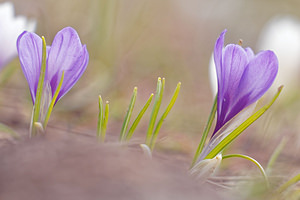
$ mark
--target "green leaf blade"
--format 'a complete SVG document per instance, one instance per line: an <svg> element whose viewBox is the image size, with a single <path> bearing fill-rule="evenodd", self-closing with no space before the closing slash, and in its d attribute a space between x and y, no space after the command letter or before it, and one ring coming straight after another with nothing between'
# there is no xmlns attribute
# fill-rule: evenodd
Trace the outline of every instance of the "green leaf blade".
<svg viewBox="0 0 300 200"><path fill-rule="evenodd" d="M62 86L64 78L64 73L65 73L63 70L60 81L57 87L53 97L47 111L45 119L43 125L43 127L45 130L47 125L51 114L55 103L57 99L57 98Z"/></svg>
<svg viewBox="0 0 300 200"><path fill-rule="evenodd" d="M202 135L201 139L195 154L190 168L192 168L195 164L204 147L207 137L211 127L214 120L217 108L217 94L216 96L210 113L209 118L204 131Z"/></svg>
<svg viewBox="0 0 300 200"><path fill-rule="evenodd" d="M177 99L181 86L181 82L180 81L177 85L177 86L169 103L165 111L158 122L152 136L150 145L150 149L153 150L155 145L155 144L158 134L163 122L166 118L170 111L174 105Z"/></svg>
<svg viewBox="0 0 300 200"><path fill-rule="evenodd" d="M133 135L134 132L141 119L148 108L153 98L154 94L152 93L148 99L146 103L142 109L139 113L129 130L126 137L126 140L129 141Z"/></svg>
<svg viewBox="0 0 300 200"><path fill-rule="evenodd" d="M264 106L256 112L245 121L239 126L234 130L227 136L213 149L208 153L204 159L210 159L214 157L219 153L226 147L237 137L248 127L255 121L270 108L270 107L275 101L278 97L282 90L283 86L282 86L280 87L279 87L278 91L273 98L268 104Z"/></svg>
<svg viewBox="0 0 300 200"><path fill-rule="evenodd" d="M104 114L102 121L102 125L101 136L101 141L103 142L105 141L107 126L109 114L109 101L106 101L105 109Z"/></svg>
<svg viewBox="0 0 300 200"><path fill-rule="evenodd" d="M126 134L127 129L131 116L134 106L136 100L137 92L137 87L135 87L133 91L132 97L129 105L128 110L125 117L121 131L120 136L120 141L123 141L125 137L125 132Z"/></svg>
<svg viewBox="0 0 300 200"><path fill-rule="evenodd" d="M101 134L103 121L103 101L101 95L99 95L98 98L98 115L97 130L97 137L99 138Z"/></svg>
<svg viewBox="0 0 300 200"><path fill-rule="evenodd" d="M147 132L145 144L148 146L150 146L151 140L153 133L153 131L156 120L159 110L161 103L164 90L165 83L165 79L163 78L162 80L159 76L157 83L157 85L156 94L152 111L150 118L149 124Z"/></svg>

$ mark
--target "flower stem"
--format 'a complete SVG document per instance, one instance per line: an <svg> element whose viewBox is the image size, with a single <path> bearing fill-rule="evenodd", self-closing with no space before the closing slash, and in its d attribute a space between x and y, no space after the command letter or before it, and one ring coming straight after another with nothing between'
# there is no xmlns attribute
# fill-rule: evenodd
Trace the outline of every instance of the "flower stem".
<svg viewBox="0 0 300 200"><path fill-rule="evenodd" d="M262 174L266 183L267 188L269 189L270 187L269 181L265 171L263 167L260 164L260 163L253 158L252 157L240 154L229 154L231 155L227 155L223 156L223 160L227 158L236 157L238 157L246 159L252 162L258 167Z"/></svg>
<svg viewBox="0 0 300 200"><path fill-rule="evenodd" d="M282 185L281 185L277 191L279 193L281 193L291 186L299 181L300 181L300 174L298 174L292 178Z"/></svg>
<svg viewBox="0 0 300 200"><path fill-rule="evenodd" d="M270 175L270 173L279 155L282 151L285 145L286 145L287 139L285 138L283 138L280 143L276 148L270 158L268 162L266 170L269 175Z"/></svg>
<svg viewBox="0 0 300 200"><path fill-rule="evenodd" d="M20 135L11 128L8 126L4 124L0 123L0 131L4 133L7 133L15 139L19 139L20 137Z"/></svg>
<svg viewBox="0 0 300 200"><path fill-rule="evenodd" d="M192 168L195 164L199 156L203 149L209 132L213 122L217 108L217 95L216 95L209 117L209 118L206 125L205 129L202 135L201 140L195 154L190 168Z"/></svg>
<svg viewBox="0 0 300 200"><path fill-rule="evenodd" d="M37 133L36 129L34 125L37 121L38 123L40 112L40 107L43 90L44 81L45 77L46 65L46 54L47 56L46 49L46 42L44 37L42 35L42 60L40 74L39 80L37 88L35 102L34 106L34 110L31 125L32 129L31 130L31 136L35 136Z"/></svg>
<svg viewBox="0 0 300 200"><path fill-rule="evenodd" d="M55 103L57 99L57 98L62 86L64 78L64 71L62 71L62 73L60 81L57 87L52 99L47 111L43 126L44 128L45 129L46 129L49 119L53 109Z"/></svg>

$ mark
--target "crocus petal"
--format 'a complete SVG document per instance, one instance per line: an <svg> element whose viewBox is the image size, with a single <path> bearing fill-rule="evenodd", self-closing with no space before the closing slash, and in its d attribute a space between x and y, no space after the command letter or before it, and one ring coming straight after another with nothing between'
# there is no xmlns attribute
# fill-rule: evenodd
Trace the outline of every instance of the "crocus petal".
<svg viewBox="0 0 300 200"><path fill-rule="evenodd" d="M216 42L214 52L214 60L216 68L217 74L221 74L222 60L222 55L224 43L224 40L225 34L227 30L224 30L221 34ZM221 82L219 78L218 80L218 88L220 87L222 83Z"/></svg>
<svg viewBox="0 0 300 200"><path fill-rule="evenodd" d="M234 92L237 88L241 79L241 77L243 73L248 62L247 55L243 48L238 45L230 44L225 47L223 55L223 61L221 70L221 74L217 74L218 78L222 84L220 88L224 93L224 97L227 96L230 98L233 98Z"/></svg>
<svg viewBox="0 0 300 200"><path fill-rule="evenodd" d="M34 33L30 33L30 32L25 31L18 37L17 42L17 48L19 56L19 58L23 72L27 80L29 87L33 103L34 105L35 101L36 91L38 83L40 72L41 63L42 57L42 40L39 36Z"/></svg>
<svg viewBox="0 0 300 200"><path fill-rule="evenodd" d="M248 59L250 60L254 58L255 56L255 55L251 48L247 47L246 49L245 47L245 50L247 54Z"/></svg>
<svg viewBox="0 0 300 200"><path fill-rule="evenodd" d="M88 64L89 59L89 55L85 45L84 44L80 57L79 57L77 62L73 64L73 69L68 69L70 70L66 71L64 79L64 84L63 84L57 99L57 101L69 91L79 79L85 71Z"/></svg>
<svg viewBox="0 0 300 200"><path fill-rule="evenodd" d="M68 92L81 76L85 70L88 62L88 53L85 46L82 45L79 37L77 33L74 29L70 27L66 27L57 33L54 39L50 50L49 55L47 62L48 65L47 70L47 79L50 83L53 95L59 83L61 77L62 71L65 71L65 76L62 87L60 91L58 96L57 101L67 92Z"/></svg>
<svg viewBox="0 0 300 200"><path fill-rule="evenodd" d="M251 104L256 101L269 89L273 82L277 74L278 70L278 61L276 55L271 51L263 51L258 54L250 62L245 70L243 75L238 89L239 93L237 93L237 99L239 99L235 104L232 110L233 113L240 109L241 106L245 107Z"/></svg>
<svg viewBox="0 0 300 200"><path fill-rule="evenodd" d="M238 45L229 44L225 48L222 56L223 58L223 62L221 68L221 70L217 70L217 75L219 84L218 95L218 113L217 118L218 116L218 122L216 125L216 130L220 128L221 126L225 124L228 117L227 116L231 108L232 103L235 101L236 95L236 91L239 85L242 76L246 66L247 66L248 60L247 55L244 49Z"/></svg>

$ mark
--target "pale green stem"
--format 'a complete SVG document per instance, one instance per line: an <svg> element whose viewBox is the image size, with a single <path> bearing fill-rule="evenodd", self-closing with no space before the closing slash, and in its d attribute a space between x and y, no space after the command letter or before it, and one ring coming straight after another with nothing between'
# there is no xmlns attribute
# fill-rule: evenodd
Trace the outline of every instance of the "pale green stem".
<svg viewBox="0 0 300 200"><path fill-rule="evenodd" d="M156 119L158 114L162 99L165 84L165 80L163 77L162 81L160 77L159 76L157 83L156 95L152 111L150 118L149 124L147 132L145 144L148 146L150 146L151 139L153 134L153 131Z"/></svg>
<svg viewBox="0 0 300 200"><path fill-rule="evenodd" d="M226 147L237 137L248 127L255 121L270 108L270 107L275 101L278 97L280 93L282 90L283 86L282 86L278 88L278 91L273 98L268 104L264 106L256 112L245 121L239 126L234 130L227 136L218 144L217 144L215 148L211 150L208 154L204 159L211 159L213 158L222 151L223 151L225 147Z"/></svg>
<svg viewBox="0 0 300 200"><path fill-rule="evenodd" d="M20 137L20 135L16 133L13 129L8 126L4 124L0 123L0 131L6 133L7 133L15 139L19 139Z"/></svg>
<svg viewBox="0 0 300 200"><path fill-rule="evenodd" d="M137 93L137 87L135 87L133 91L132 97L129 105L128 110L125 117L121 131L120 136L120 141L123 141L125 136L125 134L127 130L128 125L131 117L136 99Z"/></svg>
<svg viewBox="0 0 300 200"><path fill-rule="evenodd" d="M0 84L0 88L4 87L2 86L5 85L8 81L9 80L10 80L12 76L16 71L17 67L13 66L8 66L10 67L6 67L5 69L2 69L1 73Z"/></svg>
<svg viewBox="0 0 300 200"><path fill-rule="evenodd" d="M49 120L49 119L53 109L55 103L57 99L57 98L62 86L64 78L64 71L62 71L62 73L60 81L57 87L52 99L47 111L43 126L45 131L46 128Z"/></svg>
<svg viewBox="0 0 300 200"><path fill-rule="evenodd" d="M260 163L253 158L252 157L240 154L229 154L231 155L227 155L223 156L223 160L227 158L236 157L238 157L246 159L252 162L258 167L262 174L266 183L268 190L270 187L270 186L268 178L264 169L260 164Z"/></svg>
<svg viewBox="0 0 300 200"><path fill-rule="evenodd" d="M190 168L192 168L195 164L204 147L207 137L213 122L215 117L215 115L217 108L217 95L216 95L209 117L209 118L206 125L205 129L202 135L201 140L195 154L191 165Z"/></svg>
<svg viewBox="0 0 300 200"><path fill-rule="evenodd" d="M286 144L287 141L286 138L283 138L280 143L276 148L270 158L268 162L266 170L269 175L275 163L278 158L280 153L281 153L283 149Z"/></svg>
<svg viewBox="0 0 300 200"><path fill-rule="evenodd" d="M102 129L103 117L103 101L101 96L99 94L99 99L98 103L99 101L98 105L99 109L98 116L97 131L97 137L99 138L101 134Z"/></svg>
<svg viewBox="0 0 300 200"><path fill-rule="evenodd" d="M33 116L32 121L31 128L32 126L31 135L34 136L36 135L36 130L34 125L39 119L40 111L41 97L42 99L44 81L45 77L46 67L46 58L47 54L46 49L46 42L44 37L42 35L42 60L40 73L39 80L37 88L35 101L34 108Z"/></svg>
<svg viewBox="0 0 300 200"><path fill-rule="evenodd" d="M166 118L170 111L174 105L178 96L180 90L181 84L181 82L180 81L177 85L177 86L170 101L170 102L165 111L158 122L155 129L151 139L150 147L151 151L153 151L156 141L158 134L163 122Z"/></svg>
<svg viewBox="0 0 300 200"><path fill-rule="evenodd" d="M150 104L154 95L153 92L148 99L146 103L136 118L129 130L127 134L126 139L128 141L130 140L134 132L142 117L146 111Z"/></svg>
<svg viewBox="0 0 300 200"><path fill-rule="evenodd" d="M105 110L102 122L101 138L102 142L104 142L106 134L108 120L109 112L109 101L106 101Z"/></svg>
<svg viewBox="0 0 300 200"><path fill-rule="evenodd" d="M300 181L300 174L298 174L292 178L279 187L277 191L279 193L281 193L287 189L291 186L295 184Z"/></svg>

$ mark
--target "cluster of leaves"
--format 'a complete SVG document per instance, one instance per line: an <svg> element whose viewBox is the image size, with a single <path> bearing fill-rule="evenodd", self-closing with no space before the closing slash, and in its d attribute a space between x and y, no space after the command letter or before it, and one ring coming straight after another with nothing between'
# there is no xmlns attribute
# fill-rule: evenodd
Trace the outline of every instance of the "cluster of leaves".
<svg viewBox="0 0 300 200"><path fill-rule="evenodd" d="M156 122L157 117L159 112L162 101L165 85L165 79L159 77L157 82L157 86L156 93L147 131L146 137L145 144L151 151L153 151L157 138L159 132L163 122L166 118L175 103L179 93L181 85L181 83L179 82L169 103L161 117L159 119L157 123ZM153 98L154 94L152 93L134 120L128 131L128 128L136 100L137 94L137 87L135 87L129 104L127 112L125 116L119 138L120 142L129 141L132 137L139 123L146 111L150 105ZM107 101L104 109L103 106L103 101L100 95L99 97L99 109L97 135L100 141L104 142L105 138L106 128L109 110L109 104Z"/></svg>

